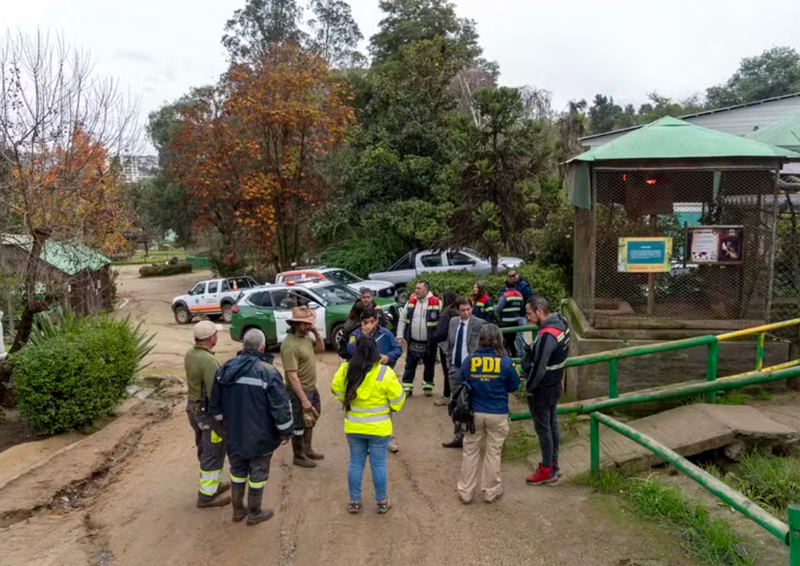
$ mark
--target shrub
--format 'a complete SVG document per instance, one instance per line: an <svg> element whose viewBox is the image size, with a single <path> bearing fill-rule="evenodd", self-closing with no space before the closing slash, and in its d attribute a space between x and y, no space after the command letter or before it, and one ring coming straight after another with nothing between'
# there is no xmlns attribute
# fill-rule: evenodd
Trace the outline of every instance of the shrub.
<svg viewBox="0 0 800 566"><path fill-rule="evenodd" d="M126 396L126 388L132 383L145 355L152 349L152 337L146 336L140 325L134 328L129 320L116 320L107 316L99 316L85 319L65 318L55 331L51 329L42 333L36 343L29 345L11 357L10 362L12 367L19 411L32 430L49 435L85 427L98 417L105 415Z"/></svg>
<svg viewBox="0 0 800 566"><path fill-rule="evenodd" d="M469 296L475 282L480 281L486 284L487 292L491 294L496 305L499 298L499 292L505 283L507 276L503 274L488 275L483 276L464 271L453 271L455 272L424 273L410 282L406 288L412 289L419 280L423 279L429 282L434 293L440 296L443 291L451 290L460 295ZM534 292L542 295L550 301L554 310L558 308L561 302L566 296L566 291L563 272L558 269L541 267L536 265L523 265L519 270L521 276L529 282Z"/></svg>
<svg viewBox="0 0 800 566"><path fill-rule="evenodd" d="M395 238L386 235L367 238L358 238L344 241L324 250L321 255L323 265L342 268L362 277L366 277L369 273L389 267L405 253L403 245Z"/></svg>
<svg viewBox="0 0 800 566"><path fill-rule="evenodd" d="M193 264L186 262L180 262L175 258L172 259L169 264L155 264L141 267L139 271L141 277L167 276L181 274L191 273L193 270Z"/></svg>

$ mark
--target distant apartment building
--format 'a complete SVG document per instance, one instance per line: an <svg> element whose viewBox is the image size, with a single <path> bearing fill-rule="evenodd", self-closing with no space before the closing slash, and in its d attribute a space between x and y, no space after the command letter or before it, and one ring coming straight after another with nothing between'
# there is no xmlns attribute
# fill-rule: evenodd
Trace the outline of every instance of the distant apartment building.
<svg viewBox="0 0 800 566"><path fill-rule="evenodd" d="M154 155L128 155L121 158L123 176L127 182L136 182L155 177L158 170L158 157Z"/></svg>

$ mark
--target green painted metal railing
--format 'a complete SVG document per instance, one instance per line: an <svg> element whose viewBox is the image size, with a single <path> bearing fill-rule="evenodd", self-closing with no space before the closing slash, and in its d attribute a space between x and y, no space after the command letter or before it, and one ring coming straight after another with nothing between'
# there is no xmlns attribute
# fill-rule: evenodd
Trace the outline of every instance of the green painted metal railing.
<svg viewBox="0 0 800 566"><path fill-rule="evenodd" d="M779 520L740 493L692 463L658 441L607 415L592 411L590 425L591 474L595 476L600 475L600 456L599 425L602 424L651 451L698 483L705 489L748 518L755 522L785 544L790 546L790 566L800 566L800 542L796 541L800 524L800 506L793 505L788 514L789 526Z"/></svg>
<svg viewBox="0 0 800 566"><path fill-rule="evenodd" d="M626 393L614 398L607 397L578 401L559 405L557 410L558 414L579 413L589 413L621 406L656 401L661 401L734 389L788 379L800 376L800 366L795 365L790 367L779 369L766 369L760 372L755 371L740 375L723 378L712 382L704 381L693 381L647 389ZM530 418L529 413L514 413L510 415L512 421L526 420Z"/></svg>
<svg viewBox="0 0 800 566"><path fill-rule="evenodd" d="M766 332L800 324L800 318L780 322L717 335L706 335L667 342L630 347L568 358L564 368L603 363L608 363L608 398L615 398L619 397L618 374L618 360L625 358L659 353L701 346L707 346L706 380L712 382L718 380L718 367L719 343L725 341L757 334L755 368L757 372L781 369L800 364L800 359L791 361L767 368L763 367ZM530 418L530 413L517 413L511 415L512 420L521 420ZM711 388L706 394L707 402L714 402L716 389ZM535 328L537 327L519 327L519 329L507 329L508 332ZM519 357L514 360L519 364Z"/></svg>

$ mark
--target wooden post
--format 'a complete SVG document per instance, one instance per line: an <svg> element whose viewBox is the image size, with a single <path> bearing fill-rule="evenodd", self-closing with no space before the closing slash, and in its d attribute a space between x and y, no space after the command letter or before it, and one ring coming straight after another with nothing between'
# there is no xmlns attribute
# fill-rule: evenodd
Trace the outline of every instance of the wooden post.
<svg viewBox="0 0 800 566"><path fill-rule="evenodd" d="M648 273L648 286L647 309L647 317L654 317L655 287L656 273ZM650 215L650 227L653 235L656 235L657 225L657 215Z"/></svg>

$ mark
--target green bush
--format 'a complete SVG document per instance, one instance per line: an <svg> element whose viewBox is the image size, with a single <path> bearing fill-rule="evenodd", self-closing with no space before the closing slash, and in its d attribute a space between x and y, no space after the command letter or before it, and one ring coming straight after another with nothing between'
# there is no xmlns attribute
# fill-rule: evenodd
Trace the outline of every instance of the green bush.
<svg viewBox="0 0 800 566"><path fill-rule="evenodd" d="M191 273L193 270L193 264L186 262L180 262L173 258L169 264L155 264L141 267L139 271L141 277L167 276L181 274Z"/></svg>
<svg viewBox="0 0 800 566"><path fill-rule="evenodd" d="M342 268L362 277L366 277L369 273L387 268L399 259L405 252L404 248L398 239L387 236L377 236L370 238L359 238L347 240L326 249L321 254L322 263L327 266Z"/></svg>
<svg viewBox="0 0 800 566"><path fill-rule="evenodd" d="M140 326L133 327L129 320L116 320L107 316L84 318L65 317L55 331L50 328L39 334L39 339L10 358L19 411L32 430L49 435L85 427L98 417L105 415L126 396L126 388L132 383L145 355L152 349L151 337L147 337Z"/></svg>
<svg viewBox="0 0 800 566"><path fill-rule="evenodd" d="M491 295L496 304L499 298L499 292L505 283L507 276L503 274L481 276L464 271L457 271L453 272L425 273L414 279L408 284L407 289L412 289L421 278L429 282L434 293L440 296L443 291L451 290L460 295L467 296L471 295L473 285L477 281L483 282L486 286L487 292ZM563 271L553 268L546 268L535 265L523 265L519 271L521 276L528 281L534 292L542 295L550 301L554 310L558 308L561 302L567 296Z"/></svg>

